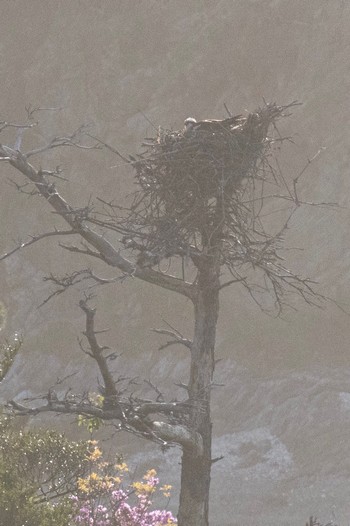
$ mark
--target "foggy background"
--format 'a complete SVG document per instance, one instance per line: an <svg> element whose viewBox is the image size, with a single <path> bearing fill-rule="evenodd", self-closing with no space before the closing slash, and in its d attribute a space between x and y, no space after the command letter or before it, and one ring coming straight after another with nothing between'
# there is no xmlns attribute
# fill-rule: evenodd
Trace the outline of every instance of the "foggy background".
<svg viewBox="0 0 350 526"><path fill-rule="evenodd" d="M285 253L289 266L319 282L319 290L350 310L349 254L350 240L350 182L349 173L350 3L338 0L106 0L0 0L0 67L1 83L0 120L24 122L25 106L60 107L60 111L40 113L41 126L24 135L24 150L45 143L45 138L71 132L83 123L91 126L92 133L124 153L135 153L144 137L156 134L153 125L181 130L185 118L225 118L224 102L234 114L256 109L265 100L284 105L295 99L303 103L281 127L284 134L293 136L294 145L286 145L280 156L286 179L294 178L320 148L325 148L299 184L304 200L338 202L339 209L305 207L294 217L285 245L302 249ZM329 302L325 310L312 309L300 302L280 320L263 315L238 286L223 292L216 351L219 361L214 379L223 386L213 392L214 456L225 455L212 469L211 525L226 526L248 522L256 525L303 524L312 513L325 522L334 519L339 525L349 522L350 422L350 317ZM72 270L92 266L105 278L114 272L59 249L55 240L43 241L0 264L0 299L7 308L7 324L0 334L3 339L19 331L25 340L22 351L0 389L1 399L20 398L44 392L57 378L79 370L69 386L96 390L97 371L76 344L86 321L78 306L80 290L68 292L41 308L37 308L52 290L42 278L51 272L62 275ZM111 328L104 341L122 354L115 366L116 374L140 375L176 392L173 383L186 382L187 358L185 350L173 348L158 352L162 339L149 331L167 321L191 338L191 305L182 298L132 279L97 293L97 328ZM85 206L91 196L119 200L134 187L131 173L112 152L58 151L47 153L32 164L49 169L61 164L68 182L58 184L59 191L74 207ZM0 254L14 247L18 240L60 225L43 199L23 197L10 185L10 178L22 184L24 180L3 162L1 166ZM158 467L163 481L178 484L179 457L174 449L164 455L152 444L119 434L112 441L134 466ZM73 437L77 432L70 419L54 419L55 424ZM16 136L10 132L0 138L12 146ZM171 506L176 509L176 491Z"/></svg>

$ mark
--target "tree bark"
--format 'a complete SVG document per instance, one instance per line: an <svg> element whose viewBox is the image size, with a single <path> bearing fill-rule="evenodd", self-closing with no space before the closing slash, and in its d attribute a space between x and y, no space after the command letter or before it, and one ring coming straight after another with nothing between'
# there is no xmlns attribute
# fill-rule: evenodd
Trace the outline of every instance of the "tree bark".
<svg viewBox="0 0 350 526"><path fill-rule="evenodd" d="M211 385L214 368L214 351L216 335L216 329L219 311L219 273L220 267L216 258L210 258L199 268L197 281L198 291L194 302L195 322L193 343L191 349L191 363L189 387L189 396L192 406L190 426L192 430L200 434L203 440L203 454L197 455L187 448L183 448L180 501L178 517L178 526L208 526L209 496L211 465L211 447L212 427L210 410Z"/></svg>

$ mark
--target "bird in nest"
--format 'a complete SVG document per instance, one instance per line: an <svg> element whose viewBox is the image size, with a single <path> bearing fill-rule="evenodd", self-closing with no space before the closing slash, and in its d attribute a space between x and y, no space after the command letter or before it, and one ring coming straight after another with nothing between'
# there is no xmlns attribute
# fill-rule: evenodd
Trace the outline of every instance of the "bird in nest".
<svg viewBox="0 0 350 526"><path fill-rule="evenodd" d="M191 117L186 118L184 124L183 135L189 135L196 131L218 132L224 130L232 130L247 119L242 115L237 115L235 116L220 120L216 119L209 119L198 121L195 118Z"/></svg>

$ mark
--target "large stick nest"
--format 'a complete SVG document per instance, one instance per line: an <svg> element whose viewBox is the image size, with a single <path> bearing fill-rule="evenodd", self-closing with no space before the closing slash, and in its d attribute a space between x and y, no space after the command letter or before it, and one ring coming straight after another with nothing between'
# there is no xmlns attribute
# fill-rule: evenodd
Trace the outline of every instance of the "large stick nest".
<svg viewBox="0 0 350 526"><path fill-rule="evenodd" d="M193 121L181 131L175 131L160 129L156 137L145 139L144 150L137 159L132 159L139 191L135 193L133 204L125 226L130 235L126 236L128 246L155 256L154 263L175 254L182 255L191 247L200 250L207 245L214 232L233 236L242 246L251 244L247 237L256 218L251 206L244 204L243 195L247 202L249 192L274 174L269 161L272 145L276 139L269 135L269 131L276 129L275 123L291 105L282 107L275 104L268 104L254 113L232 117L219 121Z"/></svg>

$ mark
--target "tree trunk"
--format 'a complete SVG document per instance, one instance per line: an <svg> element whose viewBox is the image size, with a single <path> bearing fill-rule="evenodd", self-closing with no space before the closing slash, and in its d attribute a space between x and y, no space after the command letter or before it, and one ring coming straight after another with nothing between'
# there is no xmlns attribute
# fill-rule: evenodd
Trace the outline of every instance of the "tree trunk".
<svg viewBox="0 0 350 526"><path fill-rule="evenodd" d="M202 436L203 442L203 455L194 455L193 451L183 449L180 500L178 519L179 526L208 526L209 491L210 485L211 459L211 444L212 426L210 412L210 405L211 385L214 368L214 352L219 306L219 266L215 258L210 258L199 268L197 281L198 289L198 294L194 302L195 314L195 321L194 336L191 351L191 365L189 386L189 395L192 405L190 426Z"/></svg>

